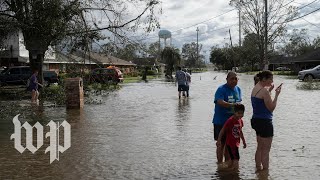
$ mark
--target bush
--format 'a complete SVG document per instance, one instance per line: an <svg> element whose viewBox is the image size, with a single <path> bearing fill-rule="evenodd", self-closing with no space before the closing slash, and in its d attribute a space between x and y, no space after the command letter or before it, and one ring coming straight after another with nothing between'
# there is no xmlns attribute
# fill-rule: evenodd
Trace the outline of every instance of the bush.
<svg viewBox="0 0 320 180"><path fill-rule="evenodd" d="M148 70L147 73L147 75L157 75L157 72L153 70Z"/></svg>
<svg viewBox="0 0 320 180"><path fill-rule="evenodd" d="M314 81L311 81L307 82L300 82L302 83L297 85L297 89L306 90L320 90L320 82Z"/></svg>
<svg viewBox="0 0 320 180"><path fill-rule="evenodd" d="M41 94L40 92L41 99L45 99L45 100L54 102L59 105L65 104L66 98L65 94L65 90L63 86L59 85L52 85L48 87L46 87L41 89Z"/></svg>
<svg viewBox="0 0 320 180"><path fill-rule="evenodd" d="M129 73L124 76L126 77L138 77L139 76L139 72L135 71L130 73Z"/></svg>

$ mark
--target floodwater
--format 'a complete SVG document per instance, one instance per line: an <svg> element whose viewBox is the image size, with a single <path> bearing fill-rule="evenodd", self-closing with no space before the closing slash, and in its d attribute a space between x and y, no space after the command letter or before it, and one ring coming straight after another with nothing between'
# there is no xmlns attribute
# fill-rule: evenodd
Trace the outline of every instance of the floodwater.
<svg viewBox="0 0 320 180"><path fill-rule="evenodd" d="M210 72L192 74L192 81L189 98L179 100L177 94L177 88L173 83L157 80L146 83L135 83L123 85L121 90L99 97L102 104L88 105L82 110L67 110L63 107L31 107L27 100L21 101L0 101L0 179L260 179L320 179L320 144L319 117L320 91L297 90L296 85L301 82L281 76L274 76L275 85L284 83L274 115L275 134L271 152L270 169L269 174L255 174L254 155L256 146L255 133L250 126L250 118L252 111L250 103L250 95L253 84L253 76L241 74L238 85L243 89L243 102L246 106L243 131L248 145L246 149L240 148L240 167L239 172L222 172L217 170L215 154L215 144L213 137L212 119L214 106L213 101L214 92L218 86L225 82L226 73ZM21 114L18 119L22 122L27 121L31 124L38 122L44 126L50 121L59 122L68 121L71 125L71 147L59 155L59 159L50 164L49 152L45 154L45 149L50 145L49 138L44 139L44 145L33 154L28 149L21 154L14 147L14 141L9 139L14 130L12 119L16 114ZM44 132L48 132L50 127L46 126Z"/></svg>

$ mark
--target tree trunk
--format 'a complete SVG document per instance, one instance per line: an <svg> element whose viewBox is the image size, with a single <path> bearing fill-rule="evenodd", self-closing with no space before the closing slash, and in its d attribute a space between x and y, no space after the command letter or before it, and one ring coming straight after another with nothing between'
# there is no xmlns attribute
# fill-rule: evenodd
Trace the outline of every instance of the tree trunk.
<svg viewBox="0 0 320 180"><path fill-rule="evenodd" d="M262 72L264 69L264 49L259 47L259 67Z"/></svg>
<svg viewBox="0 0 320 180"><path fill-rule="evenodd" d="M39 83L43 84L43 72L42 68L44 59L45 52L46 52L48 48L48 44L46 41L46 40L28 36L25 32L24 34L24 37L26 49L29 51L29 60L30 66L32 70L38 70L38 73Z"/></svg>
<svg viewBox="0 0 320 180"><path fill-rule="evenodd" d="M142 78L142 80L147 81L147 75L148 67L146 65Z"/></svg>
<svg viewBox="0 0 320 180"><path fill-rule="evenodd" d="M44 80L43 79L43 70L42 70L44 58L44 53L45 52L41 53L37 51L35 51L29 50L29 61L30 67L32 71L37 70L38 70L38 75L39 83L42 84Z"/></svg>

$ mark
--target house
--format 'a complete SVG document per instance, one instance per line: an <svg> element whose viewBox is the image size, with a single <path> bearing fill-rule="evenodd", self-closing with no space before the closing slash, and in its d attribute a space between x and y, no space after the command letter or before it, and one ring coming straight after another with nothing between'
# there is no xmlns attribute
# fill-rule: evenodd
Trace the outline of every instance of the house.
<svg viewBox="0 0 320 180"><path fill-rule="evenodd" d="M318 65L320 65L320 48L317 48L312 51L299 56L292 59L292 63L294 64L294 68L299 71L305 69L313 68L314 67Z"/></svg>
<svg viewBox="0 0 320 180"><path fill-rule="evenodd" d="M136 68L136 64L108 55L92 52L84 53L80 51L76 51L69 54L57 53L57 58L54 60L47 60L47 58L44 62L44 66L46 65L48 66L50 70L57 69L67 72L78 68L74 68L76 67L81 68L87 71L88 71L95 68L102 67L115 66L121 69L121 71L125 74L127 74L135 71Z"/></svg>
<svg viewBox="0 0 320 180"><path fill-rule="evenodd" d="M51 46L49 46L45 54L43 65L43 70L53 70L57 72L67 72L76 69L80 69L89 70L98 67L107 67L111 65L119 67L124 74L129 73L135 71L136 64L128 62L118 58L112 56L108 56L101 54L92 52L84 54L84 53L79 51L69 54L65 54L61 52L55 52ZM4 66L8 67L12 66L16 66L27 65L29 62L29 52L26 48L24 44L24 40L23 35L21 31L17 31L10 34L6 39L3 46L4 48L0 50L0 67Z"/></svg>
<svg viewBox="0 0 320 180"><path fill-rule="evenodd" d="M277 56L273 56L269 61L269 70L274 70L278 67L287 67L291 69L293 68L293 64L292 59L294 58L290 57L287 57L283 55L275 55Z"/></svg>
<svg viewBox="0 0 320 180"><path fill-rule="evenodd" d="M286 57L282 55L272 57L269 61L269 69L274 70L276 67L283 66L287 67L296 72L297 72L304 69L308 69L316 66L320 64L320 48L317 48L312 51L296 57Z"/></svg>

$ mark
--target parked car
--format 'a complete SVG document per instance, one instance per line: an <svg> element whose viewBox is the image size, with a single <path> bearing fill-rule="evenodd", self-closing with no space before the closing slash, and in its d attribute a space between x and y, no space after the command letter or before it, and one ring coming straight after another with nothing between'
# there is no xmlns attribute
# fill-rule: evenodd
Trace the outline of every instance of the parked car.
<svg viewBox="0 0 320 180"><path fill-rule="evenodd" d="M7 85L27 85L27 83L32 74L32 72L29 66L15 66L13 67L9 67L2 71L0 75L0 86ZM43 71L44 85L49 85L49 84L58 82L58 76L56 72L54 71Z"/></svg>
<svg viewBox="0 0 320 180"><path fill-rule="evenodd" d="M281 71L290 71L290 68L286 67L278 67L274 70Z"/></svg>
<svg viewBox="0 0 320 180"><path fill-rule="evenodd" d="M319 65L315 67L310 69L299 71L298 75L298 79L301 80L306 80L304 81L315 79L320 79L320 65Z"/></svg>
<svg viewBox="0 0 320 180"><path fill-rule="evenodd" d="M0 84L1 86L6 85L26 85L28 80L32 74L32 72L29 66L17 66L13 67L9 67L4 70L0 75Z"/></svg>
<svg viewBox="0 0 320 180"><path fill-rule="evenodd" d="M2 72L7 68L5 67L0 67L0 75L1 73Z"/></svg>
<svg viewBox="0 0 320 180"><path fill-rule="evenodd" d="M54 71L43 71L44 85L47 86L54 83L58 83L59 82L59 78L58 74Z"/></svg>
<svg viewBox="0 0 320 180"><path fill-rule="evenodd" d="M91 71L90 78L90 80L91 82L106 83L110 82L115 83L123 82L123 76L122 72L116 67L113 66L106 68L97 68Z"/></svg>

